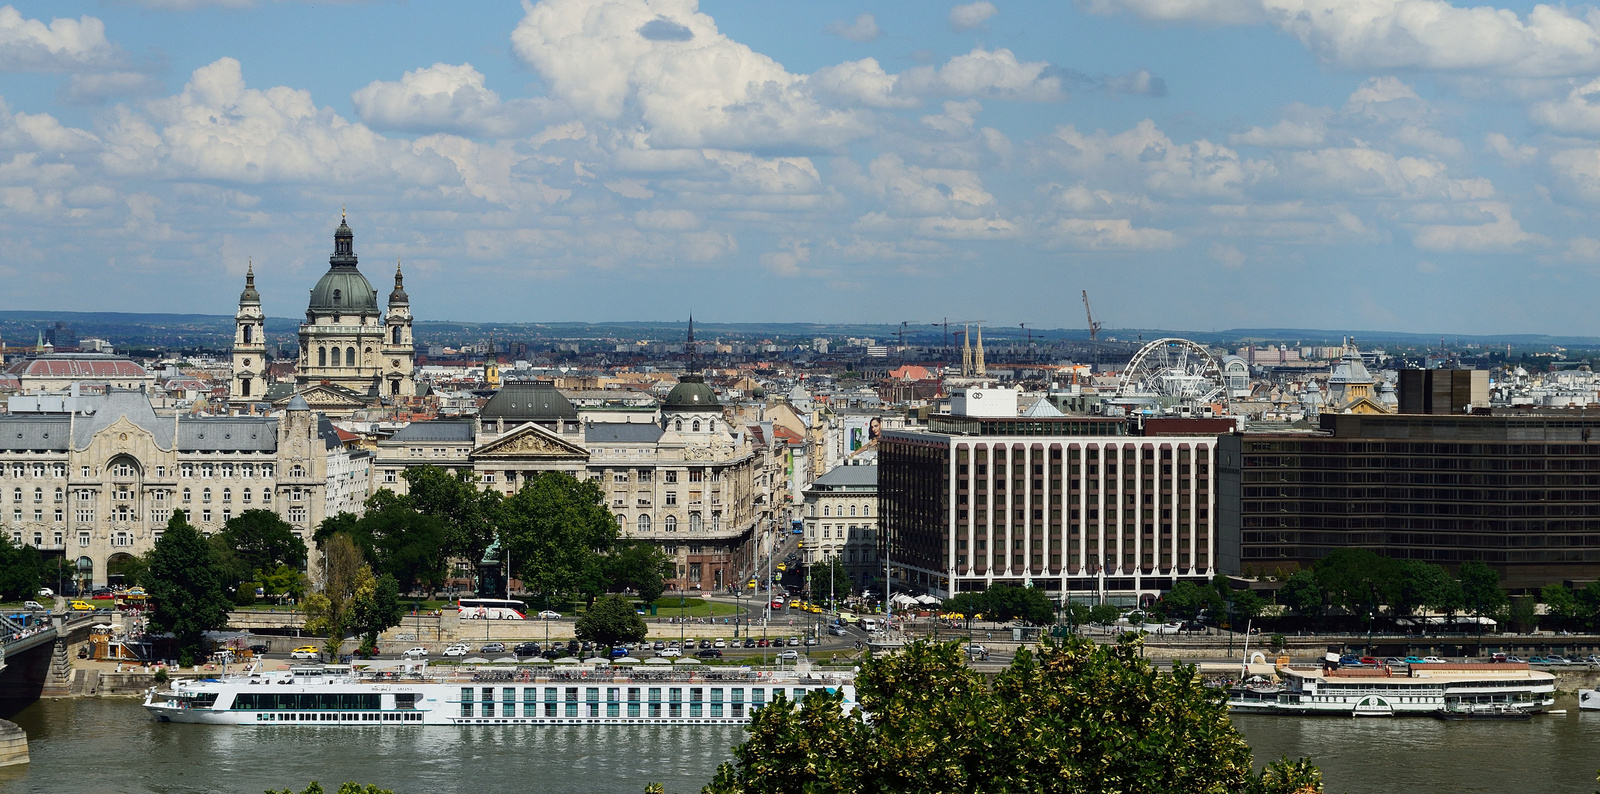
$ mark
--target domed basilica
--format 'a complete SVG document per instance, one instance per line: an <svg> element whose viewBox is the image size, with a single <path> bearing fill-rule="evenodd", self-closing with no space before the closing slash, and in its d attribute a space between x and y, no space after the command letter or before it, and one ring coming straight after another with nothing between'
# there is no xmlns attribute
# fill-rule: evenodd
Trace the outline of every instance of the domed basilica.
<svg viewBox="0 0 1600 794"><path fill-rule="evenodd" d="M238 407L264 402L285 403L295 394L301 395L312 408L329 414L346 413L384 401L414 397L412 317L400 267L396 268L394 287L388 298L387 313L380 311L376 291L360 271L353 247L353 233L343 217L334 235L334 248L327 271L312 289L305 319L298 330L299 351L292 394L276 388L269 396L266 381L264 321L260 297L254 285L253 267L248 271L236 318L231 403Z"/></svg>

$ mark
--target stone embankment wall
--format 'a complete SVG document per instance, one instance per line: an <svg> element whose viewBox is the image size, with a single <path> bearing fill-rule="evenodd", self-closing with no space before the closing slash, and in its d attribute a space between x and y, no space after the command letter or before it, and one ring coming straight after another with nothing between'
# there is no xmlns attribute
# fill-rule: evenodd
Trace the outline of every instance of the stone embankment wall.
<svg viewBox="0 0 1600 794"><path fill-rule="evenodd" d="M0 720L0 767L30 763L27 738L20 727L13 723L5 720Z"/></svg>

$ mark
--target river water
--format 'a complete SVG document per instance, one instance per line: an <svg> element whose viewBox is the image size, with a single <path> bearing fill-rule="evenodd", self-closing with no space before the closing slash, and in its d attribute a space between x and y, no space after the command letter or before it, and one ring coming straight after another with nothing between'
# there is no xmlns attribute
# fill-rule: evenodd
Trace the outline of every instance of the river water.
<svg viewBox="0 0 1600 794"><path fill-rule="evenodd" d="M32 764L0 770L0 794L79 794L93 792L173 794L252 794L319 781L330 789L346 779L374 783L402 794L537 792L544 794L607 792L639 794L649 782L662 782L672 794L697 793L743 737L742 727L621 726L340 729L334 730L285 727L216 727L152 723L135 701L124 699L82 699L38 702L14 718L29 734ZM1576 710L1523 723L1448 723L1427 719L1354 719L1241 716L1235 719L1261 762L1282 755L1311 757L1321 766L1329 794L1484 792L1503 794L1587 794L1596 790L1595 775L1600 765L1600 711L1580 715Z"/></svg>

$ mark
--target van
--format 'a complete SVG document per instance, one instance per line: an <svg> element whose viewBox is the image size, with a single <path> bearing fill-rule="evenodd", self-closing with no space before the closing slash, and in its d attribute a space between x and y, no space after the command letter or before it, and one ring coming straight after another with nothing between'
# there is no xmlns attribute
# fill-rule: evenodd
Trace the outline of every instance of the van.
<svg viewBox="0 0 1600 794"><path fill-rule="evenodd" d="M878 621L874 618L863 617L859 621L860 628L869 633L878 631Z"/></svg>

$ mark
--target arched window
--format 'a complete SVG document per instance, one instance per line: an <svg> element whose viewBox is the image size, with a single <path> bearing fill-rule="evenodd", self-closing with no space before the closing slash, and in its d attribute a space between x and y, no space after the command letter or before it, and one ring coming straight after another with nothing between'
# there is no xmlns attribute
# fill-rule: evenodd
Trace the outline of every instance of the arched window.
<svg viewBox="0 0 1600 794"><path fill-rule="evenodd" d="M855 505L850 505L850 516L856 516L857 512Z"/></svg>
<svg viewBox="0 0 1600 794"><path fill-rule="evenodd" d="M862 510L862 516L871 516L871 505L863 505Z"/></svg>
<svg viewBox="0 0 1600 794"><path fill-rule="evenodd" d="M328 363L327 358L327 349L324 347L319 347L318 352L318 366L327 366Z"/></svg>
<svg viewBox="0 0 1600 794"><path fill-rule="evenodd" d="M668 515L664 520L664 529L668 532L675 532L677 528L677 520L675 516Z"/></svg>
<svg viewBox="0 0 1600 794"><path fill-rule="evenodd" d="M694 532L699 532L703 530L703 522L700 512L691 512L689 515L689 531Z"/></svg>
<svg viewBox="0 0 1600 794"><path fill-rule="evenodd" d="M708 432L710 431L714 431L715 427L715 420L708 420L707 428Z"/></svg>
<svg viewBox="0 0 1600 794"><path fill-rule="evenodd" d="M699 420L695 420L692 424L692 432L700 432L700 424Z"/></svg>
<svg viewBox="0 0 1600 794"><path fill-rule="evenodd" d="M38 504L43 502L43 493L42 488L36 487L33 493L33 503Z"/></svg>
<svg viewBox="0 0 1600 794"><path fill-rule="evenodd" d="M54 503L59 504L64 503L64 492L62 488L57 487L54 491Z"/></svg>
<svg viewBox="0 0 1600 794"><path fill-rule="evenodd" d="M13 495L13 502L19 504L23 502L23 492L21 488L15 488Z"/></svg>
<svg viewBox="0 0 1600 794"><path fill-rule="evenodd" d="M626 534L626 520L624 516L615 516L618 525L619 533Z"/></svg>
<svg viewBox="0 0 1600 794"><path fill-rule="evenodd" d="M674 427L675 431L682 431L683 425L681 419L679 420L675 420Z"/></svg>
<svg viewBox="0 0 1600 794"><path fill-rule="evenodd" d="M231 503L232 499L231 488L223 488L222 491L222 503Z"/></svg>
<svg viewBox="0 0 1600 794"><path fill-rule="evenodd" d="M242 503L249 504L252 500L252 494L250 488L245 488L241 490Z"/></svg>
<svg viewBox="0 0 1600 794"><path fill-rule="evenodd" d="M356 366L357 361L355 347L350 347L346 349L345 366Z"/></svg>
<svg viewBox="0 0 1600 794"><path fill-rule="evenodd" d="M636 527L640 533L650 532L651 528L651 516L647 514L641 514L638 519Z"/></svg>
<svg viewBox="0 0 1600 794"><path fill-rule="evenodd" d="M335 346L332 350L332 365L336 367L341 366L341 358L340 349Z"/></svg>
<svg viewBox="0 0 1600 794"><path fill-rule="evenodd" d="M831 508L827 505L823 505L823 514L825 517L831 515Z"/></svg>
<svg viewBox="0 0 1600 794"><path fill-rule="evenodd" d="M812 518L817 516L817 505L813 503L810 507L809 514Z"/></svg>
<svg viewBox="0 0 1600 794"><path fill-rule="evenodd" d="M246 324L248 325L243 326L243 343L248 344L252 343L253 333L253 326Z"/></svg>
<svg viewBox="0 0 1600 794"><path fill-rule="evenodd" d="M392 343L397 345L401 343L401 328L397 326L392 329Z"/></svg>
<svg viewBox="0 0 1600 794"><path fill-rule="evenodd" d="M186 504L192 502L192 491L189 487L182 490L182 502Z"/></svg>

